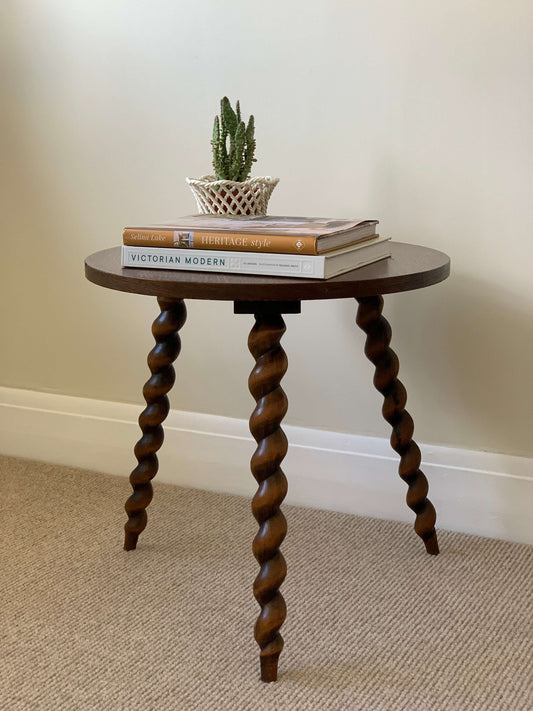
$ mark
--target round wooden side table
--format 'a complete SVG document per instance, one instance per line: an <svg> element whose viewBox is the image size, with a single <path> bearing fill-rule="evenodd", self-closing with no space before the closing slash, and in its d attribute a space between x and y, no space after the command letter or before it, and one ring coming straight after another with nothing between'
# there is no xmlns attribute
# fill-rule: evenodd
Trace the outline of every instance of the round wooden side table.
<svg viewBox="0 0 533 711"><path fill-rule="evenodd" d="M287 368L287 357L279 342L286 329L282 313L300 313L301 300L355 298L358 303L356 323L366 334L365 354L375 366L374 385L384 398L382 414L392 427L391 446L400 456L399 475L407 483L407 504L415 513L414 529L424 542L427 552L434 555L439 552L435 528L436 512L428 497L428 482L420 469L421 453L413 439L414 423L406 408L406 390L398 378L399 360L390 346L391 328L382 314L384 294L424 288L446 279L450 271L449 257L438 251L418 246L392 242L390 258L327 280L206 273L170 270L127 268L120 267L120 246L92 254L85 261L85 276L97 285L121 291L156 296L161 311L151 327L156 343L147 358L151 374L142 391L147 404L139 419L142 436L134 449L138 464L129 477L133 491L126 503L125 550L134 549L147 521L146 509L152 498L152 480L158 468L157 453L163 442L163 422L169 411L168 393L174 384L175 375L173 365L181 346L179 331L186 319L185 299L233 300L235 314L254 314L255 321L247 343L256 363L249 377L249 389L257 404L250 418L250 430L258 446L251 459L251 471L259 486L252 502L252 511L260 527L253 543L253 552L260 566L253 589L261 610L255 625L255 638L260 648L261 680L275 681L283 640L279 632L286 615L285 602L279 590L286 574L285 560L279 549L288 529L280 506L287 492L287 480L280 466L289 445L280 425L287 410L287 398L280 385Z"/></svg>

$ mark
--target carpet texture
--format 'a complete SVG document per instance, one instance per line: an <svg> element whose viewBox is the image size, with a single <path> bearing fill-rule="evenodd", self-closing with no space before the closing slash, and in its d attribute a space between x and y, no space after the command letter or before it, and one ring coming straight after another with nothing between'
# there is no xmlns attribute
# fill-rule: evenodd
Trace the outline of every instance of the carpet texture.
<svg viewBox="0 0 533 711"><path fill-rule="evenodd" d="M247 499L157 484L147 526L135 552L122 551L123 504L130 491L127 479L6 457L0 458L1 574L1 622L0 707L7 711L155 710L316 711L330 710L517 711L532 709L531 680L532 547L439 530L441 556L431 557L408 525L328 512L283 506L290 530L282 548L288 564L288 577L281 588L288 605L278 683L260 683L258 649L253 638L253 625L259 609L250 589L258 568L250 547L256 528Z"/></svg>

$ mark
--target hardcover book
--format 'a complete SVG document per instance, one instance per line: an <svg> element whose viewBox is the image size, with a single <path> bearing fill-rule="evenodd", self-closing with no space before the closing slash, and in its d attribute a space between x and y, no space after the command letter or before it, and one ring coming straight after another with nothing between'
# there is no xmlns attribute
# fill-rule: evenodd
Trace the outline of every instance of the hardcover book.
<svg viewBox="0 0 533 711"><path fill-rule="evenodd" d="M282 276L327 279L391 256L388 244L389 238L379 237L371 242L366 242L332 251L322 255L310 255L212 250L177 250L173 248L156 247L122 246L121 263L123 267L187 270L272 276Z"/></svg>
<svg viewBox="0 0 533 711"><path fill-rule="evenodd" d="M317 255L365 241L375 239L377 220L349 220L326 218L280 216L234 216L228 217L204 214L184 217L173 223L163 223L140 227L126 227L123 232L123 245L133 246L221 250Z"/></svg>

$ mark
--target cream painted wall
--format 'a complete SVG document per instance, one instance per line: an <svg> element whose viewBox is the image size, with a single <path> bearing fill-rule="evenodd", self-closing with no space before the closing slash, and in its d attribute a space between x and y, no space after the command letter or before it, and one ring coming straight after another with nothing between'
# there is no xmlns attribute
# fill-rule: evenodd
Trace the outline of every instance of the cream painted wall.
<svg viewBox="0 0 533 711"><path fill-rule="evenodd" d="M100 289L84 280L82 262L88 253L119 243L124 224L169 219L196 210L183 178L209 171L211 123L222 95L240 99L244 112L256 114L258 159L255 172L281 177L271 202L271 213L378 217L382 234L444 250L452 256L453 276L438 287L389 297L385 304L419 442L532 456L533 176L533 7L529 1L405 1L273 0L265 5L241 0L149 1L133 0L5 0L1 5L3 82L1 86L2 170L2 299L4 323L0 385L124 402L141 402L140 388L148 375L144 358L152 344L149 326L158 309L154 299ZM305 303L302 316L286 316L288 330L283 342L291 364L284 383L291 404L286 423L384 437L389 431L380 414L381 399L371 386L372 367L362 354L364 336L354 328L354 303ZM252 317L233 316L231 305L190 301L172 404L173 408L246 418L253 407L246 383L252 361L245 345Z"/></svg>

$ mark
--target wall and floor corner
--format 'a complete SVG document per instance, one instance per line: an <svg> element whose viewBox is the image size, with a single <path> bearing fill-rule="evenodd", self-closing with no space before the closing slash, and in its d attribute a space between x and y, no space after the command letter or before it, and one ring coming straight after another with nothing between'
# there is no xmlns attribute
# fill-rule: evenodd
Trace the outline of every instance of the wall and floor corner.
<svg viewBox="0 0 533 711"><path fill-rule="evenodd" d="M130 470L151 337L149 327L158 310L155 300L97 288L83 279L83 258L91 252L119 243L123 225L169 219L195 211L184 178L209 172L211 122L223 94L240 99L244 112L255 113L259 160L253 172L281 177L270 204L271 213L379 217L381 231L394 239L442 249L452 257L452 277L434 288L387 297L385 305L415 427L441 526L521 541L531 535L527 514L533 468L531 355L533 351L532 210L533 151L531 91L533 8L524 0L467 4L454 0L438 7L417 2L338 3L310 0L303 15L301 2L272 0L267 14L240 0L227 7L211 0L183 7L166 0L156 10L145 4L22 0L2 5L1 41L5 80L0 87L5 144L0 181L3 275L0 283L3 323L0 371L3 452L126 474ZM289 356L289 370L283 382L291 407L283 425L292 444L284 466L291 479L291 501L395 518L410 519L377 395L372 386L372 368L363 355L364 336L354 326L354 303L305 303L301 316L288 316L283 345ZM246 424L252 405L245 381L252 364L245 344L251 320L233 315L231 305L190 301L183 339L160 473L182 483L247 493L254 487L247 466L251 446ZM205 458L193 458L194 443Z"/></svg>
<svg viewBox="0 0 533 711"><path fill-rule="evenodd" d="M139 406L4 388L0 388L0 452L7 454L124 476L136 465L132 449L140 434L137 421ZM289 439L289 452L282 466L290 480L286 503L414 523L414 515L405 504L406 485L396 476L398 460L387 439L337 433L288 425L283 428ZM533 482L532 459L448 447L422 446L423 468L430 482L430 498L438 508L438 527L512 541L533 543L530 505ZM256 487L247 464L255 447L246 420L173 410L165 422L165 442L158 455L160 466L156 481L252 497ZM125 497L130 488L125 483Z"/></svg>

